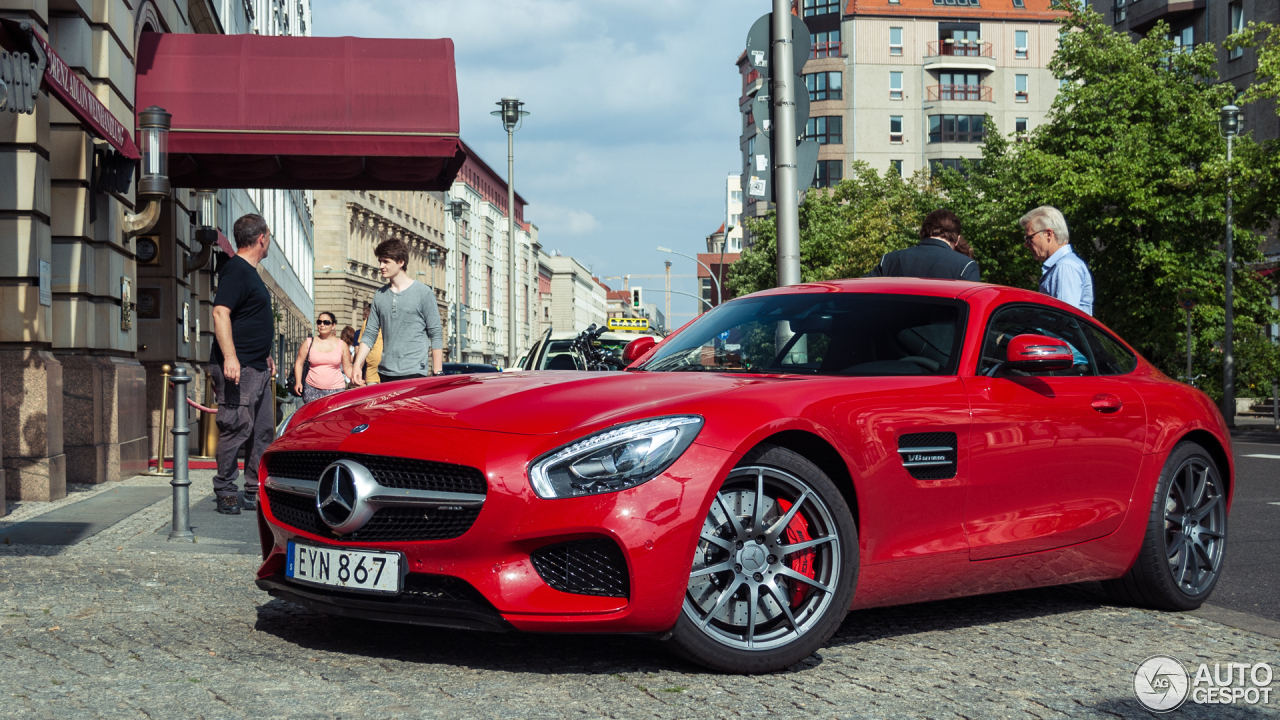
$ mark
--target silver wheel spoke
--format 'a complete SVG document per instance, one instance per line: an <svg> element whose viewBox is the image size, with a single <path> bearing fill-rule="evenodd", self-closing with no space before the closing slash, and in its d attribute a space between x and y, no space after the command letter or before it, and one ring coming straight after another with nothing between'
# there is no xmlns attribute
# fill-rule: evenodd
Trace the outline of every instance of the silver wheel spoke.
<svg viewBox="0 0 1280 720"><path fill-rule="evenodd" d="M733 562L730 560L716 565L707 567L694 571L690 575L691 579L707 575L728 571L733 569Z"/></svg>
<svg viewBox="0 0 1280 720"><path fill-rule="evenodd" d="M743 585L742 581L738 581L727 586L722 592L713 608L698 622L699 629L704 628L716 614L720 612L729 601L735 593L739 586Z"/></svg>
<svg viewBox="0 0 1280 720"><path fill-rule="evenodd" d="M791 522L799 510L801 506L809 497L807 490L792 506L785 515L773 524L766 533L766 540L770 542L774 542Z"/></svg>
<svg viewBox="0 0 1280 720"><path fill-rule="evenodd" d="M1191 545L1199 563L1204 567L1206 571L1212 571L1213 567L1213 562L1208 550L1201 542L1197 541Z"/></svg>
<svg viewBox="0 0 1280 720"><path fill-rule="evenodd" d="M1175 541L1168 547L1167 558L1171 559L1176 555L1179 550L1183 548L1185 544L1183 535L1180 531L1175 534Z"/></svg>
<svg viewBox="0 0 1280 720"><path fill-rule="evenodd" d="M1221 501L1221 496L1215 496L1207 502L1201 507L1197 508L1194 514L1194 518L1197 522L1210 514L1218 505Z"/></svg>
<svg viewBox="0 0 1280 720"><path fill-rule="evenodd" d="M748 585L748 623L746 635L746 639L749 649L754 646L754 642L757 612L757 605L759 601L759 596L758 587L754 585Z"/></svg>
<svg viewBox="0 0 1280 720"><path fill-rule="evenodd" d="M826 593L831 592L829 587L786 566L782 566L776 573L793 579L805 583Z"/></svg>
<svg viewBox="0 0 1280 720"><path fill-rule="evenodd" d="M1183 473L1183 481L1179 488L1179 492L1185 512L1194 507L1192 499L1194 494L1194 473L1192 467L1188 466Z"/></svg>
<svg viewBox="0 0 1280 720"><path fill-rule="evenodd" d="M1174 514L1166 513L1166 521L1173 523L1180 528L1184 523L1186 519L1186 514Z"/></svg>
<svg viewBox="0 0 1280 720"><path fill-rule="evenodd" d="M727 551L733 553L736 549L733 543L729 541L712 534L704 533L700 535L700 539Z"/></svg>
<svg viewBox="0 0 1280 720"><path fill-rule="evenodd" d="M768 583L761 586L766 589L779 605L793 630L798 633L799 631L799 626L790 608L789 601L781 590L774 583Z"/></svg>
<svg viewBox="0 0 1280 720"><path fill-rule="evenodd" d="M1197 476L1192 472L1192 477L1195 484L1193 492L1193 496L1188 502L1188 506L1193 507L1198 507L1204 499L1209 484L1208 479L1209 470L1206 468Z"/></svg>
<svg viewBox="0 0 1280 720"><path fill-rule="evenodd" d="M1202 528L1200 532L1200 536L1208 536L1215 539L1220 539L1224 537L1222 533L1206 528Z"/></svg>
<svg viewBox="0 0 1280 720"><path fill-rule="evenodd" d="M764 507L764 469L758 469L757 472L755 502L752 521L752 534L762 534Z"/></svg>
<svg viewBox="0 0 1280 720"><path fill-rule="evenodd" d="M745 531L738 518L735 512L731 511L722 494L717 494L716 499L721 506L721 508L727 517L735 534L736 539L740 541L744 539L746 535Z"/></svg>
<svg viewBox="0 0 1280 720"><path fill-rule="evenodd" d="M789 555L823 544L832 542L836 540L836 536L833 535L793 544L778 545L782 555Z"/></svg>
<svg viewBox="0 0 1280 720"><path fill-rule="evenodd" d="M1191 554L1184 541L1180 556L1178 568L1175 574L1178 584L1191 584L1186 581L1189 566L1189 558Z"/></svg>

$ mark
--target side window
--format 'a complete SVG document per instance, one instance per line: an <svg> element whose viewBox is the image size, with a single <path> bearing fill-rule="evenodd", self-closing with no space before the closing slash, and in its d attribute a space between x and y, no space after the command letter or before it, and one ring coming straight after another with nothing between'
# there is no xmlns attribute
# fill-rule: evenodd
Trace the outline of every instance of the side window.
<svg viewBox="0 0 1280 720"><path fill-rule="evenodd" d="M996 365L1005 361L1008 342L1017 335L1028 334L1042 335L1063 340L1071 346L1074 357L1074 366L1066 370L1033 374L1041 376L1069 376L1094 375L1094 369L1086 353L1089 349L1079 323L1073 316L1055 310L1034 305L1013 305L998 309L989 322L985 335L978 371L980 375L988 375Z"/></svg>
<svg viewBox="0 0 1280 720"><path fill-rule="evenodd" d="M1108 334L1090 323L1081 323L1099 375L1119 375L1126 374L1134 370L1137 364L1136 356L1127 349L1124 345Z"/></svg>

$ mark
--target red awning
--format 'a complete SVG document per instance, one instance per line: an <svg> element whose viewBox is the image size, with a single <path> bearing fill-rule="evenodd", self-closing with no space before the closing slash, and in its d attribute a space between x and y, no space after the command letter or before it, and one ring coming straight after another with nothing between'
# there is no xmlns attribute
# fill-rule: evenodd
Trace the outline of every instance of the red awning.
<svg viewBox="0 0 1280 720"><path fill-rule="evenodd" d="M310 189L447 190L465 159L459 135L457 90L451 40L279 37L244 35L143 33L138 48L136 109L157 105L173 115L168 145L171 184L180 187Z"/></svg>

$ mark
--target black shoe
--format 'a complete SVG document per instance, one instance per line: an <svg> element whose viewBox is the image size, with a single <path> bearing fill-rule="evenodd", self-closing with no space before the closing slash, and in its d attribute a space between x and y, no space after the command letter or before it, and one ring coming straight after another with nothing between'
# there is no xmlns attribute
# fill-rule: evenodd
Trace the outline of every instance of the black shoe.
<svg viewBox="0 0 1280 720"><path fill-rule="evenodd" d="M234 496L226 496L224 497L219 497L216 502L217 506L217 512L221 514L234 515L242 514L238 498Z"/></svg>
<svg viewBox="0 0 1280 720"><path fill-rule="evenodd" d="M239 504L242 509L248 511L252 511L257 510L256 493L250 493L246 492L240 500Z"/></svg>

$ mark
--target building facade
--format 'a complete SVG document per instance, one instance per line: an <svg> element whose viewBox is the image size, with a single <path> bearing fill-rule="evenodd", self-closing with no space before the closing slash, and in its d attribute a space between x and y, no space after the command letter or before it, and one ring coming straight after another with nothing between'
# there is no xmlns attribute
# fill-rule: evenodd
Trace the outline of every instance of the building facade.
<svg viewBox="0 0 1280 720"><path fill-rule="evenodd" d="M197 379L190 386L194 397L204 398L203 366L212 338L210 307L218 259L194 239L192 188L174 188L151 229L134 238L124 231L126 215L140 210L133 183L125 193L104 190L97 177L112 150L87 128L84 113L41 88L31 114L0 113L0 376L3 484L9 499L52 500L65 496L67 482L98 483L146 471L160 431L161 365L185 366ZM309 35L311 0L0 0L0 18L29 24L85 86L128 137L135 133L135 63L139 42L145 33L245 33ZM273 246L261 272L275 299L282 331L292 334L311 324L311 222L306 193L301 191L219 191L217 228L230 237L233 219L246 212L261 212L273 226Z"/></svg>
<svg viewBox="0 0 1280 720"><path fill-rule="evenodd" d="M572 257L543 254L542 260L550 271L550 297L548 302L550 321L549 327L556 332L581 332L592 324L605 325L608 317L608 303L605 286L595 280L588 269Z"/></svg>
<svg viewBox="0 0 1280 720"><path fill-rule="evenodd" d="M507 367L515 364L537 338L533 335L545 318L540 318L540 291L538 227L524 220L526 202L519 192L515 194L515 255L517 283L514 308L510 308L508 258L507 183L472 148L464 145L467 159L449 191L448 202L462 201L462 219L447 224L445 264L450 311L447 315L456 329L461 312L461 349L456 352L451 346L450 358L458 357L460 362L484 363ZM516 357L508 357L508 312L516 313Z"/></svg>
<svg viewBox="0 0 1280 720"><path fill-rule="evenodd" d="M829 0L804 0L795 5L811 35L811 53L803 67L800 87L809 93L810 112L802 133L820 144L814 187L831 187L849 174L851 162L864 162L879 173L895 172L905 176L922 169L959 166L961 158L978 159L984 138L993 131L1008 135L1029 131L1043 122L1057 92L1058 81L1046 67L1057 46L1059 12L1049 10L1049 0L851 0L846 3ZM748 175L757 144L769 142L757 132L750 110L755 94L767 86L742 55L737 62L742 78L743 132L739 141ZM761 216L771 207L766 198L747 196L746 215Z"/></svg>
<svg viewBox="0 0 1280 720"><path fill-rule="evenodd" d="M336 316L339 328L349 325L359 332L363 326L366 308L371 306L373 293L384 284L374 250L382 241L393 239L403 240L409 248L410 257L406 270L409 276L433 288L442 322L449 317L449 298L456 283L449 283L447 226L453 222L443 192L378 191L317 191L315 195L315 312L330 311ZM452 341L455 331L444 321L446 341Z"/></svg>

